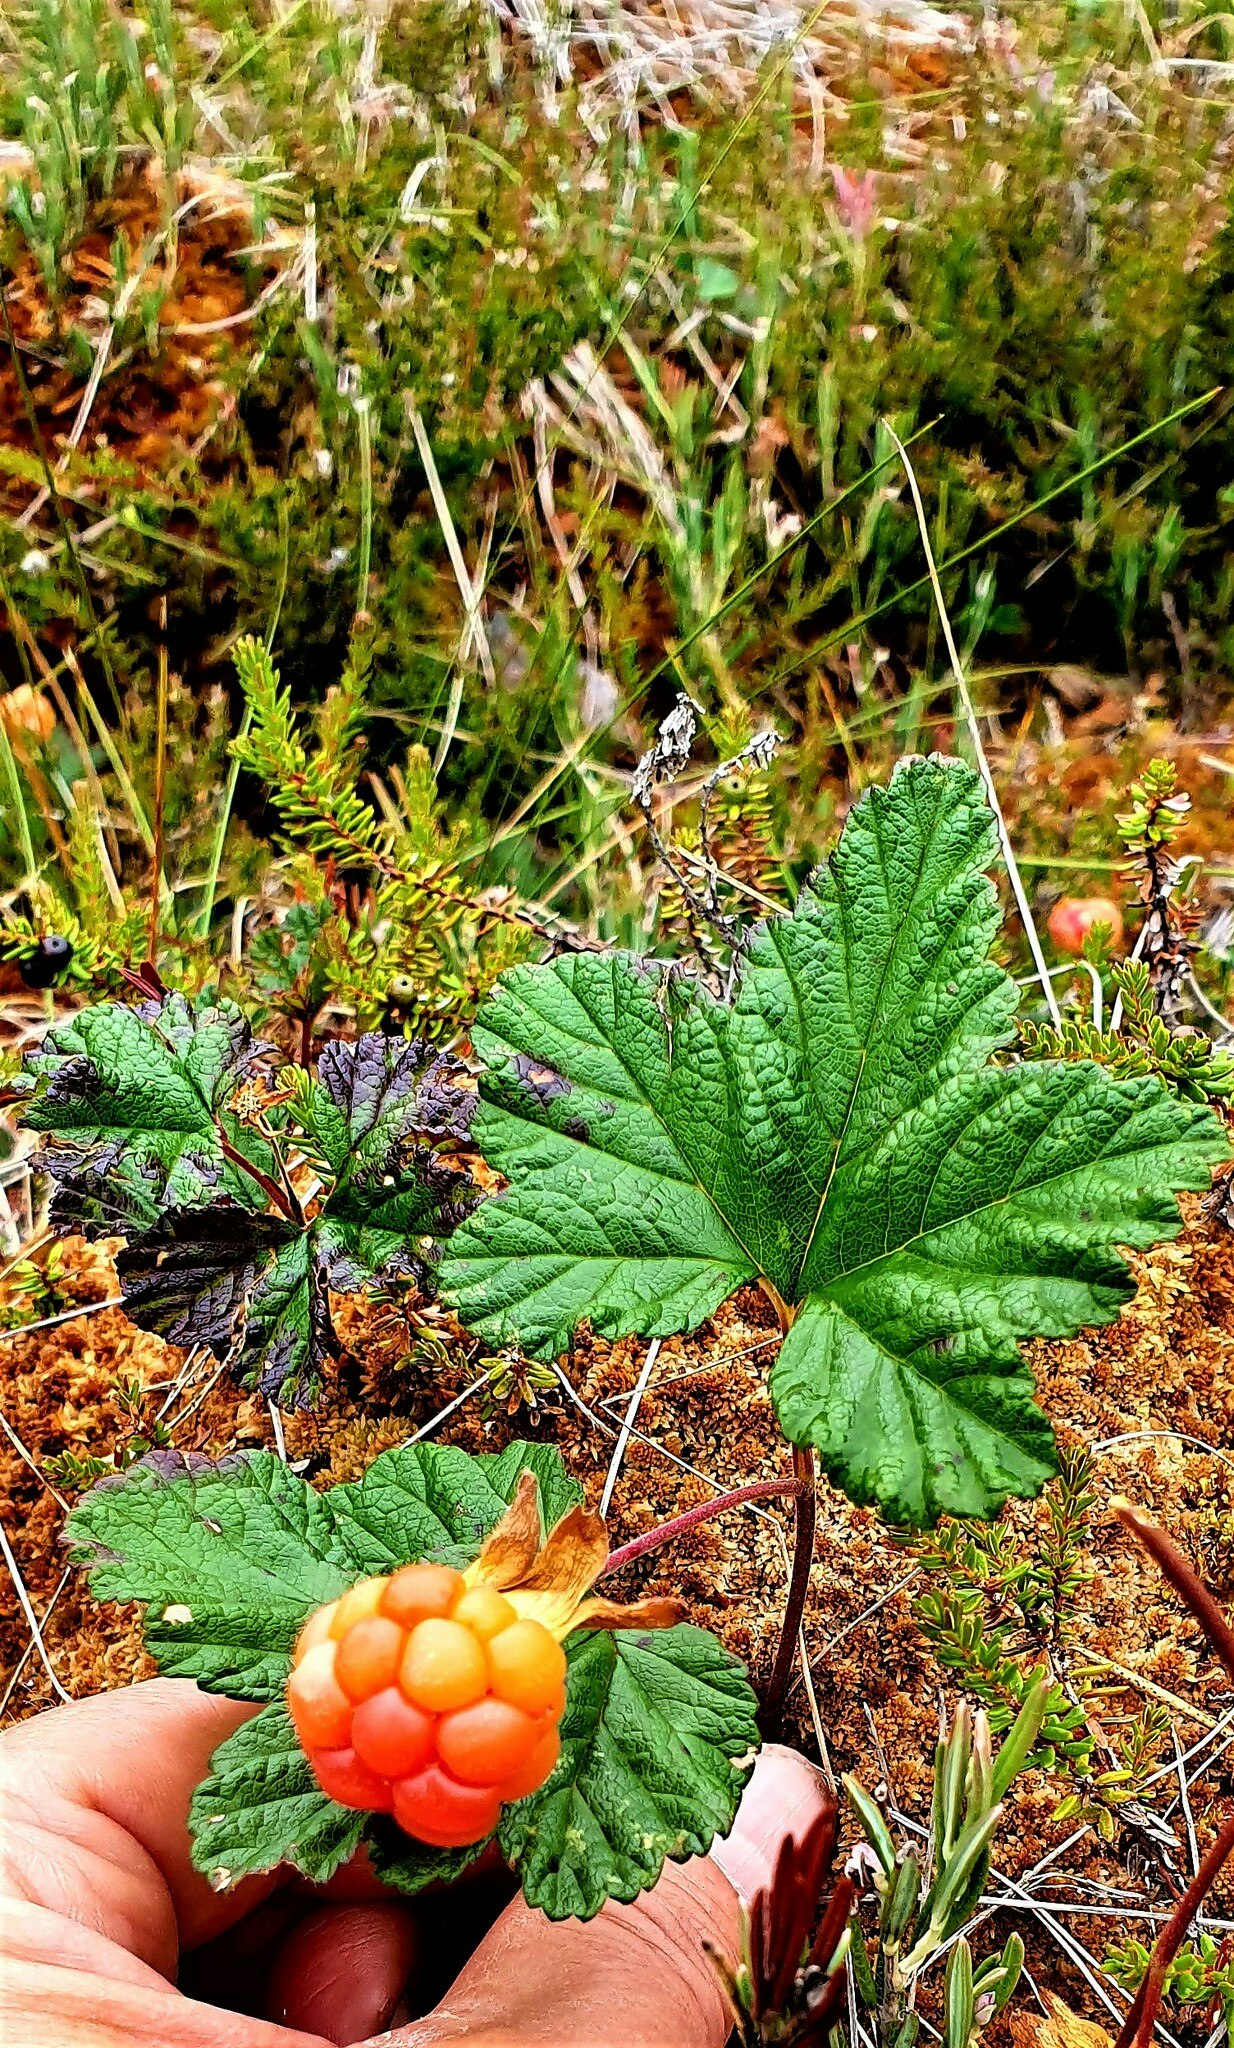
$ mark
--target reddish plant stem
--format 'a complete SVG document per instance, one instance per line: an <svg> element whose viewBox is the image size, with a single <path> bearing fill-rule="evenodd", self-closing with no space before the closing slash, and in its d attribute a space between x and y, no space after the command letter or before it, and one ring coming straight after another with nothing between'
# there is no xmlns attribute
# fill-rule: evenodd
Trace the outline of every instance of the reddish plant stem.
<svg viewBox="0 0 1234 2048"><path fill-rule="evenodd" d="M1150 2048L1168 1968L1178 1952L1200 1905L1234 1848L1234 1818L1226 1820L1156 1941L1146 1977L1130 2008L1114 2048ZM1121 1524L1141 1543L1202 1628L1211 1648L1234 1677L1234 1632L1221 1607L1168 1536L1127 1499L1118 1496L1110 1503Z"/></svg>
<svg viewBox="0 0 1234 2048"><path fill-rule="evenodd" d="M1213 1650L1234 1678L1234 1631L1217 1601L1200 1580L1190 1564L1169 1537L1128 1500L1120 1496L1111 1500L1111 1507L1124 1527L1141 1543L1198 1622Z"/></svg>
<svg viewBox="0 0 1234 2048"><path fill-rule="evenodd" d="M603 1578L639 1556L654 1550L675 1537L733 1507L758 1499L799 1495L801 1489L798 1479L786 1477L755 1482L720 1495L631 1540L611 1554L599 1576Z"/></svg>
<svg viewBox="0 0 1234 2048"><path fill-rule="evenodd" d="M293 1222L302 1223L304 1218L296 1212L298 1208L294 1196L290 1195L243 1154L220 1132L220 1143L224 1156L234 1165L250 1177L263 1191L284 1217Z"/></svg>
<svg viewBox="0 0 1234 2048"><path fill-rule="evenodd" d="M156 737L153 805L153 846L151 858L151 889L148 930L148 955L151 961L156 961L160 928L164 857L165 797L169 679L169 662L166 636L168 613L167 597L163 595L159 607L160 639L158 653L156 705Z"/></svg>
<svg viewBox="0 0 1234 2048"><path fill-rule="evenodd" d="M1166 1975L1189 1929L1194 1916L1234 1847L1234 1816L1230 1816L1204 1857L1195 1876L1177 1903L1169 1920L1163 1928L1154 1947L1148 1972L1130 2008L1116 2042L1116 2048L1150 2048Z"/></svg>
<svg viewBox="0 0 1234 2048"><path fill-rule="evenodd" d="M796 1653L814 1553L816 1520L816 1486L814 1450L795 1446L792 1453L796 1481L794 1547L789 1586L776 1658L760 1716L764 1739L773 1739L779 1734L790 1674Z"/></svg>

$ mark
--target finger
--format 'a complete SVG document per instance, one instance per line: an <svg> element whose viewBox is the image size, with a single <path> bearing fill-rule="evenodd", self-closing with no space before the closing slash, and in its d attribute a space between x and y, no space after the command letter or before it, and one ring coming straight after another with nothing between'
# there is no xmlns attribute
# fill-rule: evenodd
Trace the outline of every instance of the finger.
<svg viewBox="0 0 1234 2048"><path fill-rule="evenodd" d="M186 1994L204 1998L225 1995L227 2006L353 2041L391 2024L396 2008L403 2017L427 2008L449 1983L514 1891L514 1880L502 1857L483 1855L455 1886L428 1886L413 1905L380 1881L363 1850L324 1887L293 1877L217 1938L184 1953L176 1981ZM420 1931L413 1944L411 1926Z"/></svg>
<svg viewBox="0 0 1234 2048"><path fill-rule="evenodd" d="M189 1938L200 1940L237 1921L279 1882L276 1872L237 1887L226 1899L217 1899L191 1865L187 1827L188 1801L217 1746L252 1710L206 1696L191 1684L156 1681L45 1714L0 1739L0 1793L5 1821L0 1858L0 2038L33 2048L204 2048L326 2048L325 2037L250 2019L183 1996L169 1983L179 1957L178 1918Z"/></svg>
<svg viewBox="0 0 1234 2048"><path fill-rule="evenodd" d="M367 1890L337 1891L333 1885L279 1942L263 1999L251 2008L285 2024L307 2028L338 2042L358 2041L431 2003L449 1983L508 1901L515 1881L500 1855L484 1855L456 1885L429 1887L413 1903L372 1891L377 1881L369 1868ZM295 1906L295 1893L284 1892L259 1910L267 1915L281 1900ZM242 1929L225 1938L224 1946L235 1941Z"/></svg>
<svg viewBox="0 0 1234 2048"><path fill-rule="evenodd" d="M6 1953L0 1960L0 2040L17 2048L171 2048L293 2048L327 2048L321 2037L251 2020L185 1999L168 1985L143 1987Z"/></svg>
<svg viewBox="0 0 1234 2048"><path fill-rule="evenodd" d="M633 2048L725 2048L732 2019L703 1941L736 1956L740 1935L739 1887L747 1896L768 1880L783 1840L799 1836L828 1800L826 1783L812 1765L789 1751L770 1749L760 1757L729 1840L706 1858L666 1867L657 1885L629 1906L611 1903L591 1922L549 1922L520 1900L508 1908L433 2015L383 2038L394 2048L420 2048L465 2037L472 2048L609 2048L619 2014L621 2039Z"/></svg>
<svg viewBox="0 0 1234 2048"><path fill-rule="evenodd" d="M737 1824L728 1837L712 1846L711 1858L725 1874L744 1904L749 1904L758 1890L769 1884L780 1848L785 1839L802 1840L809 1828L832 1801L823 1773L800 1753L779 1745L765 1746L742 1799Z"/></svg>
<svg viewBox="0 0 1234 2048"><path fill-rule="evenodd" d="M89 1972L148 1990L166 1989L166 1979L157 1969L126 1951L92 1927L25 1900L0 1899L0 1981L6 1982L9 1965L51 1963L60 1968Z"/></svg>
<svg viewBox="0 0 1234 2048"><path fill-rule="evenodd" d="M416 1964L415 1924L408 1908L389 1902L348 1905L328 1904L309 1910L281 1945L269 1978L265 2006L267 2017L289 2027L303 2028L338 2044L358 2042L388 2026Z"/></svg>
<svg viewBox="0 0 1234 2048"><path fill-rule="evenodd" d="M88 1925L169 1977L175 1973L180 1939L190 1946L234 1923L278 1882L276 1875L246 1880L225 1895L215 1894L191 1863L187 1818L191 1793L206 1774L212 1751L253 1713L254 1708L205 1694L189 1681L158 1679L49 1711L0 1736L0 1796L6 1818L0 1855L0 1894L26 1900Z"/></svg>

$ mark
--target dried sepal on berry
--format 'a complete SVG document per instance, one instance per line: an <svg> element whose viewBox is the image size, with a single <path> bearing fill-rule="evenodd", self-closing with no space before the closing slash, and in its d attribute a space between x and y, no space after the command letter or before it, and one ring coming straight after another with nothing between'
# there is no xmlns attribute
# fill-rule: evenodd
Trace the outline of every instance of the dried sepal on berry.
<svg viewBox="0 0 1234 2048"><path fill-rule="evenodd" d="M675 1599L651 1596L631 1603L616 1603L592 1592L608 1561L610 1547L606 1525L600 1516L581 1506L572 1507L542 1538L537 1483L533 1471L524 1469L511 1505L463 1576L470 1587L489 1587L503 1594L521 1618L537 1621L561 1642L576 1629L662 1628L675 1625L684 1617L684 1605Z"/></svg>

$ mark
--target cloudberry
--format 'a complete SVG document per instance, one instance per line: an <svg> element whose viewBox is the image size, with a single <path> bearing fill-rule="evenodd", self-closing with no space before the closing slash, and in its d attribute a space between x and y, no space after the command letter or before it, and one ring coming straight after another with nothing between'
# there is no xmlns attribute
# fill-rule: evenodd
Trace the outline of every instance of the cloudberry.
<svg viewBox="0 0 1234 2048"><path fill-rule="evenodd" d="M1123 939L1123 921L1120 908L1112 899L1099 897L1083 898L1063 897L1054 906L1048 921L1049 934L1061 951L1078 957L1082 952L1090 932L1099 922L1110 928L1112 950L1121 950Z"/></svg>
<svg viewBox="0 0 1234 2048"><path fill-rule="evenodd" d="M538 1723L519 1709L495 1697L487 1697L470 1706L442 1716L437 1732L437 1749L443 1763L463 1783L496 1786L524 1768L542 1732Z"/></svg>
<svg viewBox="0 0 1234 2048"><path fill-rule="evenodd" d="M287 1694L291 1717L321 1789L342 1805L391 1813L408 1834L435 1847L462 1847L482 1840L494 1829L502 1805L535 1792L553 1771L560 1749L557 1727L564 1705L565 1655L552 1633L537 1621L520 1618L512 1602L489 1586L468 1588L461 1573L444 1566L417 1564L362 1581L309 1617L297 1640Z"/></svg>
<svg viewBox="0 0 1234 2048"><path fill-rule="evenodd" d="M487 1691L487 1668L482 1644L464 1623L444 1618L430 1618L413 1626L408 1636L398 1678L402 1691L425 1711L440 1713L474 1704Z"/></svg>
<svg viewBox="0 0 1234 2048"><path fill-rule="evenodd" d="M433 1617L447 1617L465 1592L461 1574L449 1567L421 1563L402 1567L386 1582L381 1600L381 1612L409 1629L417 1621Z"/></svg>
<svg viewBox="0 0 1234 2048"><path fill-rule="evenodd" d="M360 1620L338 1640L335 1661L335 1675L341 1688L353 1701L360 1702L375 1692L396 1682L406 1650L406 1633L394 1622L378 1614Z"/></svg>
<svg viewBox="0 0 1234 2048"><path fill-rule="evenodd" d="M371 1578L359 1582L348 1590L335 1604L329 1633L339 1641L358 1621L375 1616L378 1612L388 1582L381 1578Z"/></svg>

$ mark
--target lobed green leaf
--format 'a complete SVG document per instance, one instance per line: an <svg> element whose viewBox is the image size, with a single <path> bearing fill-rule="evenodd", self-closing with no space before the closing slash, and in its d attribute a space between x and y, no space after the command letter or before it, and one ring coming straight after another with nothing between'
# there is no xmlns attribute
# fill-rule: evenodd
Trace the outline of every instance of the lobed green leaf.
<svg viewBox="0 0 1234 2048"><path fill-rule="evenodd" d="M289 1864L314 1883L325 1883L360 1847L368 1816L331 1801L319 1788L284 1705L272 1703L228 1737L213 1754L209 1775L194 1792L189 1812L193 1865L204 1872L214 1890L227 1890L243 1877Z"/></svg>
<svg viewBox="0 0 1234 2048"><path fill-rule="evenodd" d="M785 1305L791 1325L770 1379L772 1402L790 1440L817 1448L825 1470L852 1497L905 1524L994 1513L1008 1496L1033 1496L1056 1467L1052 1431L1037 1406L1020 1342L1112 1319L1133 1288L1120 1247L1147 1245L1180 1229L1176 1192L1203 1189L1229 1146L1216 1116L1146 1080L1118 1081L1095 1064L990 1065L1013 1035L1017 990L989 953L1000 922L996 895L985 873L998 839L978 776L961 763L937 758L900 763L886 789L869 790L852 811L836 852L794 909L753 936L729 1005L659 964L624 955L571 957L508 972L482 1010L472 1040L486 1067L474 1139L510 1185L463 1222L442 1254L444 1295L482 1336L555 1357L585 1316L606 1337L692 1330L741 1283L763 1281Z"/></svg>
<svg viewBox="0 0 1234 2048"><path fill-rule="evenodd" d="M561 1727L562 1754L553 1776L539 1792L505 1810L497 1838L520 1876L526 1898L553 1918L591 1918L610 1897L628 1901L656 1881L665 1862L705 1853L715 1838L729 1832L758 1748L757 1702L744 1668L704 1631L684 1625L653 1632L580 1632L568 1640L567 1704Z"/></svg>
<svg viewBox="0 0 1234 2048"><path fill-rule="evenodd" d="M324 1498L334 1525L334 1554L345 1557L355 1576L384 1572L411 1558L428 1558L462 1568L476 1555L483 1541L513 1499L522 1470L533 1469L539 1483L542 1521L545 1531L584 1496L579 1485L568 1472L555 1446L513 1443L502 1454L470 1454L452 1447L423 1442L394 1449L380 1455L357 1483L335 1487Z"/></svg>
<svg viewBox="0 0 1234 2048"><path fill-rule="evenodd" d="M172 1452L153 1452L126 1474L99 1481L71 1512L65 1534L73 1561L90 1569L95 1597L143 1602L147 1646L166 1675L194 1678L206 1689L261 1702L281 1695L296 1637L308 1615L359 1578L429 1556L462 1567L471 1560L513 1497L524 1466L536 1472L546 1524L555 1523L583 1495L554 1446L512 1443L503 1453L477 1456L428 1442L394 1449L376 1459L361 1481L319 1493L270 1452L246 1451L217 1463Z"/></svg>
<svg viewBox="0 0 1234 2048"><path fill-rule="evenodd" d="M100 1480L72 1510L65 1530L72 1560L89 1568L96 1598L144 1603L146 1644L164 1674L194 1679L205 1689L256 1702L276 1699L282 1693L296 1636L308 1614L341 1592L357 1574L335 1555L334 1524L327 1500L271 1453L243 1452L218 1464L173 1452L155 1452L122 1476Z"/></svg>
<svg viewBox="0 0 1234 2048"><path fill-rule="evenodd" d="M263 1171L272 1164L268 1145L229 1113L234 1092L272 1049L254 1040L244 1015L232 1002L198 1003L175 994L134 1008L113 1002L85 1009L48 1032L39 1049L26 1057L23 1070L27 1099L22 1120L47 1138L40 1161L53 1180L52 1221L93 1236L150 1224L169 1212L224 1198L251 1207L263 1200L256 1182L224 1150L224 1139Z"/></svg>
<svg viewBox="0 0 1234 2048"><path fill-rule="evenodd" d="M243 1453L218 1465L163 1453L94 1488L71 1514L67 1539L100 1596L146 1602L146 1640L162 1669L241 1698L273 1702L221 1746L190 1810L195 1862L219 1887L285 1862L322 1882L365 1841L385 1881L406 1892L458 1876L487 1846L442 1853L409 1841L388 1818L350 1812L321 1794L281 1703L295 1638L309 1613L359 1578L427 1555L464 1566L507 1507L526 1468L536 1472L545 1531L583 1497L555 1447L515 1443L499 1454L471 1455L427 1442L384 1452L360 1481L319 1494L269 1453ZM523 1880L526 1896L554 1917L593 1915L608 1896L629 1899L655 1881L665 1861L700 1853L731 1827L758 1742L755 1698L744 1669L702 1630L678 1627L635 1634L580 1632L569 1640L562 1758L548 1786L504 1814L497 1838Z"/></svg>

